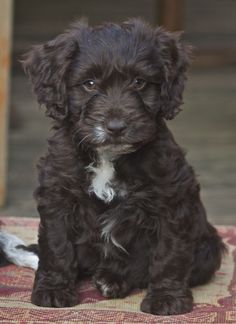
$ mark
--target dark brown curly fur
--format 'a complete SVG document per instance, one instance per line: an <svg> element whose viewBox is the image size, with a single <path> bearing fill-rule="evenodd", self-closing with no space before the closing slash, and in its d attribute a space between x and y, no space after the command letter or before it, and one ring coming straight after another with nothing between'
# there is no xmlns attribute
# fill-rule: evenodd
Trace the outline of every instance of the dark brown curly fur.
<svg viewBox="0 0 236 324"><path fill-rule="evenodd" d="M36 274L31 302L40 306L53 307L73 306L80 302L75 287L78 279L90 274L93 278L94 283L104 296L111 298L125 297L133 288L147 288L147 294L141 305L141 310L148 313L166 315L190 312L194 304L190 287L207 282L220 266L224 246L216 231L207 221L205 211L199 196L200 189L192 168L186 161L182 150L175 141L164 120L173 118L180 110L185 80L185 73L189 64L189 47L183 44L179 34L167 32L161 28L153 29L142 21L134 19L122 24L107 24L92 28L81 22L76 23L66 32L48 43L34 47L26 56L23 63L26 72L29 76L39 103L46 106L46 114L53 119L53 134L48 141L48 152L39 162L39 186L35 193L41 220L39 230L39 267ZM106 172L111 173L101 192L96 192L96 179L100 184L107 176Z"/></svg>

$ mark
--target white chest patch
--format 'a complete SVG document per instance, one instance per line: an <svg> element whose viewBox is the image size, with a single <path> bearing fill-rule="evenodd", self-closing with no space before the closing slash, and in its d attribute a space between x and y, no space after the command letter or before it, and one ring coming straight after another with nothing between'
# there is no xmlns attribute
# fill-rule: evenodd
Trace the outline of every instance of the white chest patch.
<svg viewBox="0 0 236 324"><path fill-rule="evenodd" d="M100 155L100 160L98 166L96 167L93 166L94 163L92 163L87 167L87 171L95 173L92 179L92 182L89 188L89 192L92 193L92 192L100 199L107 203L111 202L116 194L114 189L112 187L112 181L114 178L115 172L113 164L108 158L106 155Z"/></svg>

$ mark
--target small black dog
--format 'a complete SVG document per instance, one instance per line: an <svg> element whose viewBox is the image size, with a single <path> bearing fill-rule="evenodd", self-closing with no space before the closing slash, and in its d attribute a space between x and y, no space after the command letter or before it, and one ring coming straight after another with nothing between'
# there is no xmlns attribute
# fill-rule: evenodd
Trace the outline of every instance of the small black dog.
<svg viewBox="0 0 236 324"><path fill-rule="evenodd" d="M69 30L48 43L34 47L26 56L23 63L26 72L29 76L39 103L47 106L46 114L53 118L54 133L48 141L48 153L39 162L39 186L35 194L41 219L39 231L39 265L35 279L31 301L37 305L49 307L64 307L76 305L79 301L75 288L77 280L87 275L93 276L94 283L103 295L110 298L123 298L134 288L147 288L147 294L141 305L141 310L148 313L165 315L186 313L192 310L193 300L190 287L207 282L220 266L224 246L216 231L207 221L205 211L199 196L200 188L193 171L186 161L182 150L176 143L164 120L173 118L180 110L187 69L189 65L189 47L183 44L178 34L167 32L161 28L153 29L142 21L134 19L122 24L106 24L93 28L81 22L77 23Z"/></svg>

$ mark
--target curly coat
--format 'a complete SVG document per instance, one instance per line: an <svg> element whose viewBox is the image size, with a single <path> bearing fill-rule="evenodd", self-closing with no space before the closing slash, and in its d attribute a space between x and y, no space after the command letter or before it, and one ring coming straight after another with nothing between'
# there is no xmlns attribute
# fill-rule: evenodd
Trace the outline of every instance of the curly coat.
<svg viewBox="0 0 236 324"><path fill-rule="evenodd" d="M66 32L48 43L34 47L26 56L23 63L25 71L29 76L39 103L46 107L46 114L53 119L53 134L48 141L48 152L39 162L39 186L35 193L40 216L39 239L39 267L36 273L31 301L36 305L50 307L64 307L76 305L79 301L76 286L77 281L84 276L92 276L95 284L103 295L110 298L124 298L133 288L147 288L147 294L141 304L141 311L164 315L185 313L192 310L193 300L190 287L208 282L220 265L224 246L215 229L207 221L205 211L199 196L200 187L191 166L187 163L183 152L166 126L165 119L172 119L180 110L187 69L189 65L190 48L183 43L179 34L168 32L161 28L152 28L140 20L134 19L122 24L106 24L92 28L81 22L76 23Z"/></svg>

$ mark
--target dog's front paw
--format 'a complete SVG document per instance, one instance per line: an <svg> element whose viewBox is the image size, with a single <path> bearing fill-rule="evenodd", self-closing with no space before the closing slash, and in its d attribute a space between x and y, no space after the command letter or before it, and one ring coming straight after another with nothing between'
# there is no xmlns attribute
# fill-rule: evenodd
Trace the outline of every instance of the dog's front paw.
<svg viewBox="0 0 236 324"><path fill-rule="evenodd" d="M127 282L118 275L112 273L107 270L100 270L94 277L94 282L96 286L103 296L109 298L123 298L128 295L131 289Z"/></svg>
<svg viewBox="0 0 236 324"><path fill-rule="evenodd" d="M158 293L147 295L144 299L141 304L141 311L146 313L150 313L156 315L174 315L187 313L191 311L193 307L193 300L190 290L187 294L183 294L180 292L172 294L171 292L166 292L164 293L160 291L158 295Z"/></svg>
<svg viewBox="0 0 236 324"><path fill-rule="evenodd" d="M71 307L77 305L79 302L78 297L75 291L71 291L71 289L65 288L65 289L43 290L34 290L32 293L31 300L33 304L43 307L54 307L58 308L65 307Z"/></svg>

